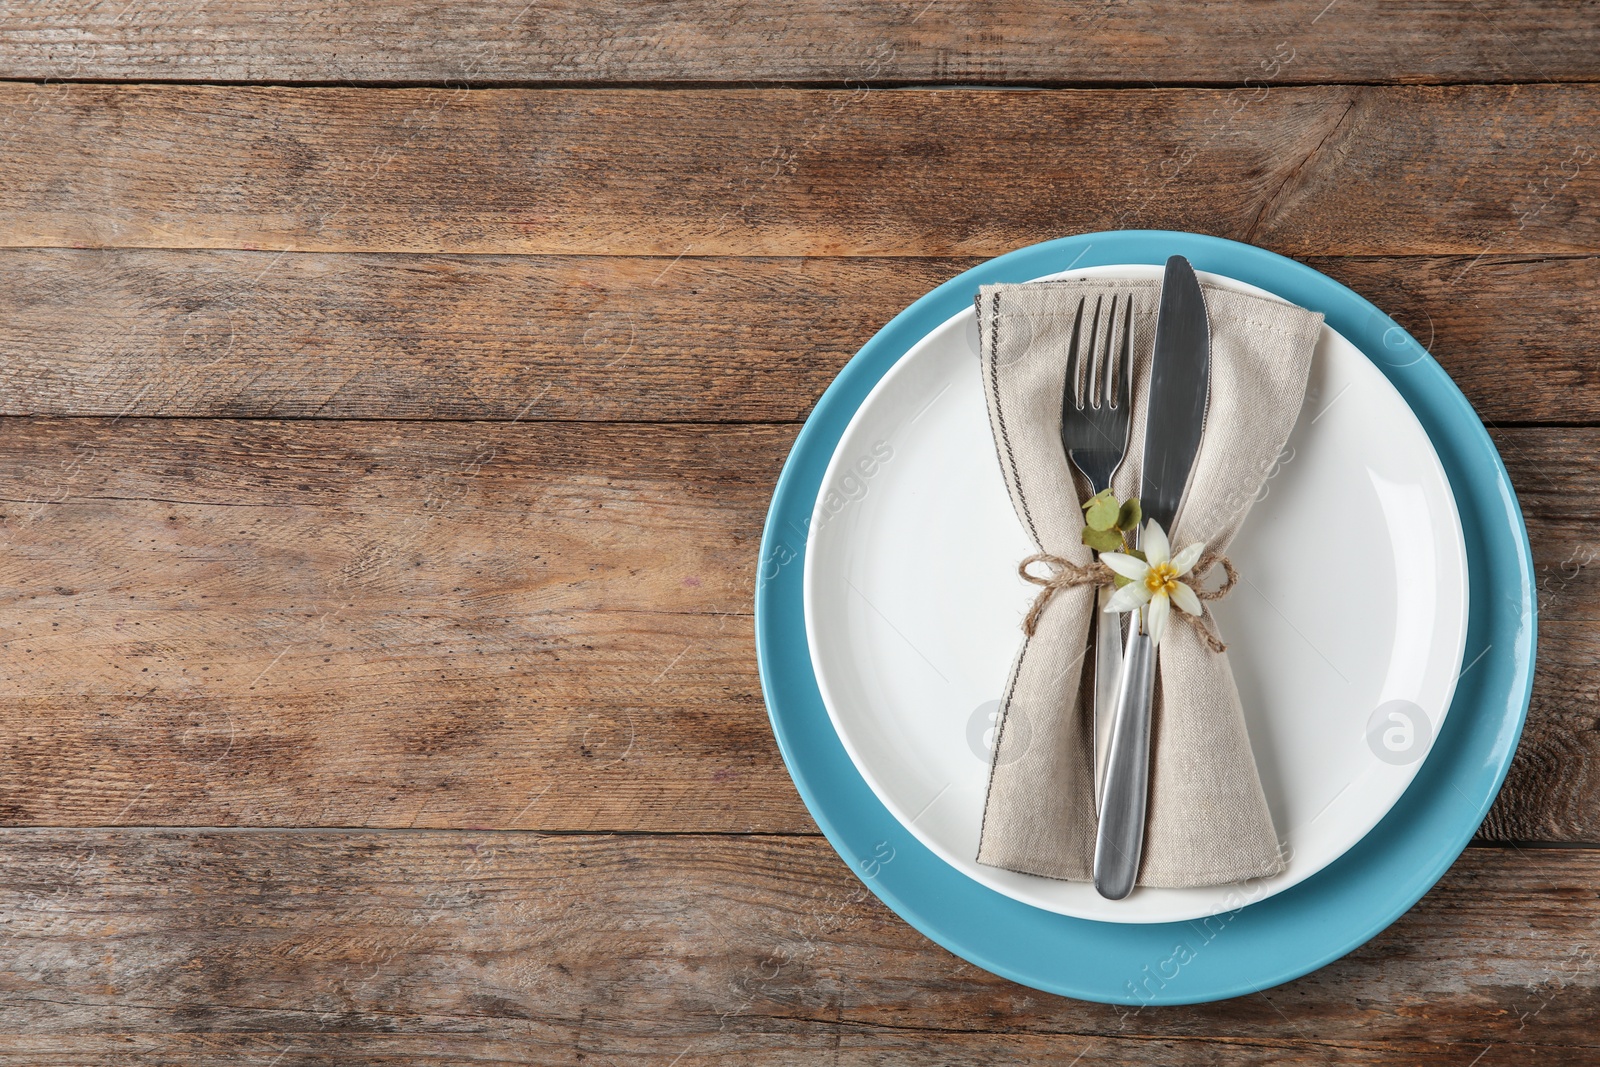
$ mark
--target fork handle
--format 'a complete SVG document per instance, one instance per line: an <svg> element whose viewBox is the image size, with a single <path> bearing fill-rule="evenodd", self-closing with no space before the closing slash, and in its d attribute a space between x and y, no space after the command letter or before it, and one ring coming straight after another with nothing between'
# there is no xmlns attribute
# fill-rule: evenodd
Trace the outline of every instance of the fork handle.
<svg viewBox="0 0 1600 1067"><path fill-rule="evenodd" d="M1097 591L1093 702L1094 776L1095 804L1098 813L1110 735L1110 728L1115 716L1118 680L1121 673L1123 649L1122 616L1104 611L1112 591L1104 586Z"/></svg>

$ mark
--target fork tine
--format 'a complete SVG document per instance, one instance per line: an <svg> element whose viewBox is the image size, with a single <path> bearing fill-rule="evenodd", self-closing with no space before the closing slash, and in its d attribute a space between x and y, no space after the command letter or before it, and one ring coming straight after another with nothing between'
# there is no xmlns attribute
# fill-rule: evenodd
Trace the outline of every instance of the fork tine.
<svg viewBox="0 0 1600 1067"><path fill-rule="evenodd" d="M1090 341L1085 358L1085 405L1090 411L1098 410L1097 379L1099 364L1099 353L1102 346L1104 330L1103 310L1104 294L1097 296L1090 335Z"/></svg>
<svg viewBox="0 0 1600 1067"><path fill-rule="evenodd" d="M1080 297L1074 320L1068 351L1068 360L1066 372L1066 383L1070 387L1074 405L1079 410L1083 409L1084 404L1081 369L1082 357L1081 332L1084 308L1086 304L1086 297Z"/></svg>
<svg viewBox="0 0 1600 1067"><path fill-rule="evenodd" d="M1118 295L1112 294L1108 308L1105 303L1103 295L1097 299L1088 363L1086 402L1089 409L1097 411L1108 406L1110 370L1115 341L1115 332Z"/></svg>
<svg viewBox="0 0 1600 1067"><path fill-rule="evenodd" d="M1104 346L1099 354L1097 373L1097 388L1096 407L1111 407L1113 383L1115 372L1115 344L1117 340L1117 317L1118 295L1113 293L1107 315Z"/></svg>
<svg viewBox="0 0 1600 1067"><path fill-rule="evenodd" d="M1095 374L1098 354L1103 332L1102 308L1104 295L1097 295L1091 322L1087 351L1080 356L1080 378L1083 384L1079 404L1080 410L1085 406L1097 410L1099 403L1095 393Z"/></svg>
<svg viewBox="0 0 1600 1067"><path fill-rule="evenodd" d="M1132 341L1133 326L1132 322L1133 300L1131 292L1125 307L1122 335L1122 348L1118 359L1117 378L1113 403L1114 408L1126 409L1129 403L1130 385L1133 371L1132 362L1133 358Z"/></svg>

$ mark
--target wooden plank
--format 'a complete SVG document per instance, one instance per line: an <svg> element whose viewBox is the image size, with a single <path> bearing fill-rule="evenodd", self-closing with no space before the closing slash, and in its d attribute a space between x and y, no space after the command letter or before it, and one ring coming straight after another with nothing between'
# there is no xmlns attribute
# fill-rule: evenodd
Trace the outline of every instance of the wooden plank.
<svg viewBox="0 0 1600 1067"><path fill-rule="evenodd" d="M228 82L457 83L472 85L755 82L882 84L977 81L1008 84L1241 84L1247 79L1280 82L1558 81L1595 79L1600 42L1594 20L1570 3L1496 1L1466 6L1428 1L1290 0L1265 7L1237 1L1200 5L1134 0L1055 6L914 0L868 4L823 0L766 0L733 8L700 0L664 6L610 2L507 5L478 0L453 4L237 0L227 3L168 3L156 7L68 9L46 0L10 4L0 39L0 77L36 80L75 78Z"/></svg>
<svg viewBox="0 0 1600 1067"><path fill-rule="evenodd" d="M813 830L782 767L763 711L748 613L769 490L794 435L794 426L682 427L574 424L276 422L129 420L10 420L0 438L0 790L9 824L477 827L567 830ZM1529 517L1543 602L1538 686L1521 757L1485 835L1506 840L1600 841L1600 748L1593 728L1600 649L1594 508L1600 430L1538 428L1499 433Z"/></svg>
<svg viewBox="0 0 1600 1067"><path fill-rule="evenodd" d="M1592 133L1600 113L1600 86L1384 87L1018 92L407 90L11 84L0 87L0 113L10 114L7 152L0 156L0 246L230 247L304 250L665 255L989 255L1066 233L1131 227L1185 229L1250 240L1290 254L1544 254L1600 251L1600 217L1584 209L1600 195Z"/></svg>
<svg viewBox="0 0 1600 1067"><path fill-rule="evenodd" d="M754 671L749 609L761 518L793 427L675 428L561 424L267 423L14 420L1 437L0 698L6 711L0 767L5 821L294 825L623 827L811 830L812 825L777 759Z"/></svg>
<svg viewBox="0 0 1600 1067"><path fill-rule="evenodd" d="M1147 1010L1076 1002L1015 986L954 958L880 906L820 838L578 837L464 833L10 832L0 836L7 862L0 900L7 927L6 996L0 1000L0 1064L63 1065L145 1060L167 1064L385 1062L428 1063L812 1063L969 1064L1012 1062L1211 1064L1410 1063L1587 1064L1600 1055L1592 1023L1600 1004L1598 855L1586 851L1470 850L1413 912L1353 954L1282 988L1217 1004ZM1206 940L1229 936L1227 926L1175 931L1203 963ZM1129 982L1136 990L1159 960L1128 960Z"/></svg>
<svg viewBox="0 0 1600 1067"><path fill-rule="evenodd" d="M966 265L945 260L747 259L291 254L208 251L8 250L0 255L0 414L292 417L783 421L803 418L840 367L889 317Z"/></svg>
<svg viewBox="0 0 1600 1067"><path fill-rule="evenodd" d="M0 256L0 414L257 417L778 421L801 420L849 356L900 309L977 260L945 259L527 257L136 250L12 249ZM1487 257L1312 258L1306 261L1375 301L1428 345L1487 421L1600 421L1600 386L1587 325L1600 316L1600 258Z"/></svg>

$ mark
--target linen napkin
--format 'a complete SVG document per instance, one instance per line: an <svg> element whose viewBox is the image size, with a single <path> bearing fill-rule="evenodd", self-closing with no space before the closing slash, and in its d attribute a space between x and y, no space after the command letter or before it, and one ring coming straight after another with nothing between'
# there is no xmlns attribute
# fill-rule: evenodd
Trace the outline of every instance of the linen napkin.
<svg viewBox="0 0 1600 1067"><path fill-rule="evenodd" d="M1071 327L1081 296L1133 298L1132 426L1126 457L1112 484L1119 500L1139 495L1149 378L1161 282L1085 280L983 286L977 296L982 374L997 453L1016 513L1039 549L1084 567L1095 557L1081 542L1087 487L1070 465L1060 442L1061 397ZM1227 653L1214 651L1196 626L1173 610L1159 650L1147 824L1138 885L1173 888L1219 885L1276 874L1285 867L1256 767ZM1093 762L1092 656L1086 655L1097 592L1091 585L1055 590L1014 659L997 729L978 855L979 863L1063 880L1090 881L1097 823ZM1299 416L1322 315L1265 297L1246 295L1202 282L1211 330L1211 378L1205 427L1184 501L1169 537L1174 552L1203 541L1209 555L1226 553ZM1221 642L1209 609L1200 623ZM1196 587L1216 586L1216 576L1200 575Z"/></svg>

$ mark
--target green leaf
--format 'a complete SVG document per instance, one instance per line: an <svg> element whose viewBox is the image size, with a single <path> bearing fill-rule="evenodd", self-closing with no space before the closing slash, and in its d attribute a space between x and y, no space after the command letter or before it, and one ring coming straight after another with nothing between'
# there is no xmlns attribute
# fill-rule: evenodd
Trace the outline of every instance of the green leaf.
<svg viewBox="0 0 1600 1067"><path fill-rule="evenodd" d="M1119 589L1131 583L1132 580L1120 574L1113 574L1115 588Z"/></svg>
<svg viewBox="0 0 1600 1067"><path fill-rule="evenodd" d="M1115 525L1117 529L1126 532L1131 532L1138 528L1142 520L1142 513L1139 498L1131 498L1122 504L1117 517Z"/></svg>
<svg viewBox="0 0 1600 1067"><path fill-rule="evenodd" d="M1098 513L1103 510L1106 504L1116 505L1116 501L1112 491L1108 488L1083 501L1081 506L1086 514L1092 512Z"/></svg>
<svg viewBox="0 0 1600 1067"><path fill-rule="evenodd" d="M1082 543L1097 552L1105 552L1120 551L1124 546L1120 534L1113 530L1099 530L1089 526L1084 529L1082 535Z"/></svg>
<svg viewBox="0 0 1600 1067"><path fill-rule="evenodd" d="M1116 527L1119 511L1116 500L1109 492L1097 495L1086 509L1086 521L1089 527L1096 531L1113 531Z"/></svg>

